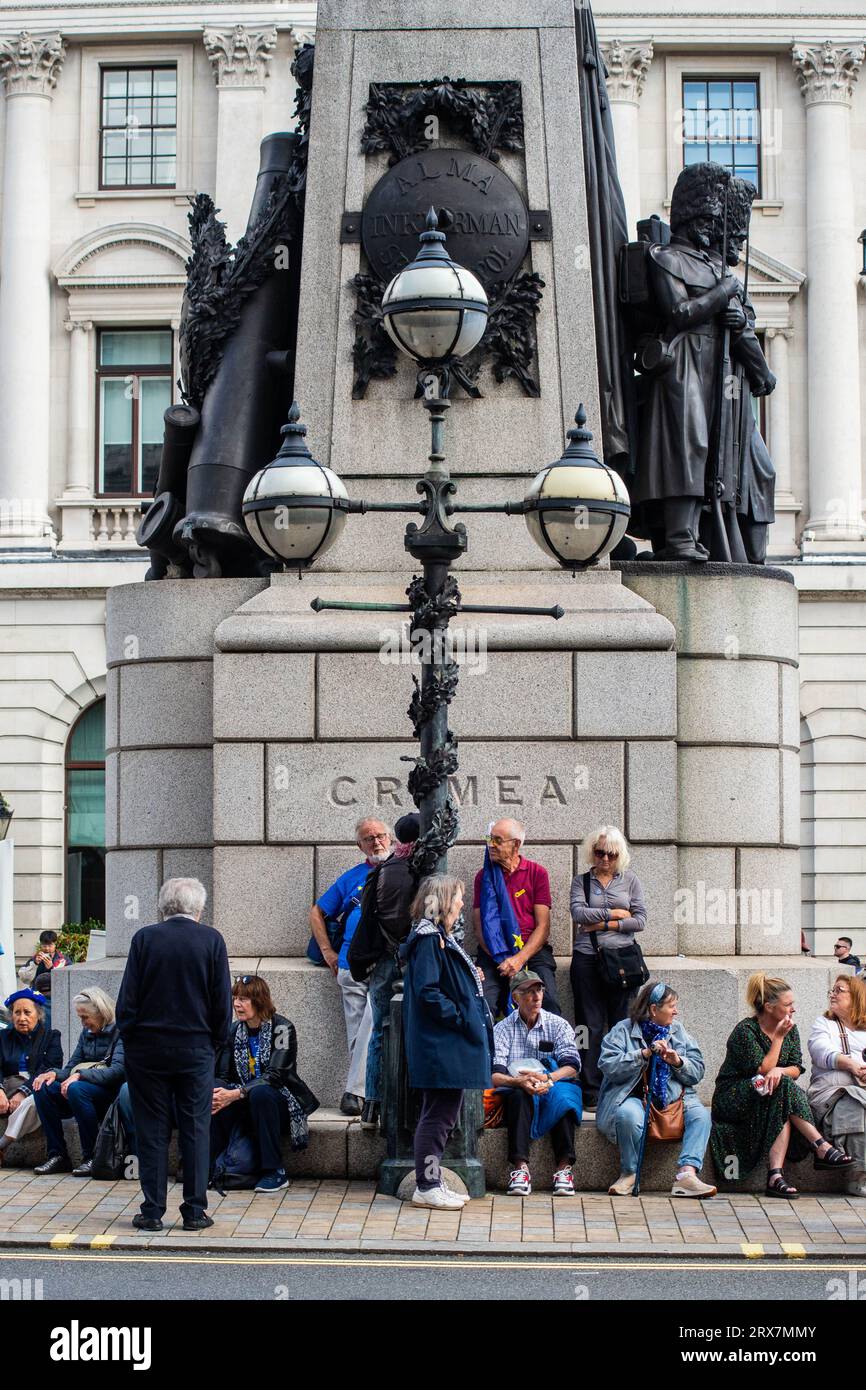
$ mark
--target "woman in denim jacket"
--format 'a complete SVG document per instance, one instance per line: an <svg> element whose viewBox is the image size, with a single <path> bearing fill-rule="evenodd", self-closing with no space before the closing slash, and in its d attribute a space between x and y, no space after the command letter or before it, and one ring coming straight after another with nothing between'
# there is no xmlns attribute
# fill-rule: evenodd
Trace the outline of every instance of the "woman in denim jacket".
<svg viewBox="0 0 866 1390"><path fill-rule="evenodd" d="M653 1102L660 1109L683 1097L685 1126L672 1193L676 1197L705 1198L715 1196L716 1188L699 1180L698 1173L703 1164L711 1128L710 1110L699 1101L694 1088L703 1080L705 1065L699 1046L678 1021L677 992L663 982L647 981L632 1002L628 1018L615 1024L602 1041L600 1067L603 1077L596 1117L598 1130L620 1149L620 1176L608 1190L615 1197L632 1194L645 1112L644 1080L653 1052L657 1057L653 1085Z"/></svg>

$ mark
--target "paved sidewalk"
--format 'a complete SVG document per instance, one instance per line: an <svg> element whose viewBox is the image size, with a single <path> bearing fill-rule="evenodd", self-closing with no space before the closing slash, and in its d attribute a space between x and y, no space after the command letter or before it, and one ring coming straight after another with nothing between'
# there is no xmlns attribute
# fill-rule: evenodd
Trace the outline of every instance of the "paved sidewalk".
<svg viewBox="0 0 866 1390"><path fill-rule="evenodd" d="M594 1192L556 1199L545 1193L520 1199L497 1193L473 1201L458 1212L432 1212L378 1194L370 1181L296 1179L286 1191L272 1195L243 1192L210 1196L214 1227L201 1234L184 1233L176 1210L182 1194L176 1185L170 1186L166 1231L156 1236L137 1233L130 1220L141 1204L137 1184L76 1179L68 1175L38 1178L28 1169L0 1168L0 1247L186 1250L202 1248L241 1252L337 1251L522 1253L737 1256L747 1258L785 1255L795 1258L829 1255L866 1259L866 1199L834 1195L803 1195L793 1204L752 1194L722 1195L705 1202L669 1198L662 1194L616 1199Z"/></svg>

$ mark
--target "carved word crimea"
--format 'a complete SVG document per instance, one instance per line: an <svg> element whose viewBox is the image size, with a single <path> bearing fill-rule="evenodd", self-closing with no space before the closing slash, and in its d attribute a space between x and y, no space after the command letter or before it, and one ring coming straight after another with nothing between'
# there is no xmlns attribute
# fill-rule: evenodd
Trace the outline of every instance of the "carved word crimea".
<svg viewBox="0 0 866 1390"><path fill-rule="evenodd" d="M527 794L521 774L493 776L491 787L484 789L484 804L500 806L568 806L570 792L587 790L589 783L588 768L575 766L572 784L552 774L546 775L537 800ZM372 800L366 792L359 792L359 781L354 777L345 774L334 779L329 787L329 801L337 807L353 807L361 804L402 808L413 804L403 779L392 775L374 776L372 780ZM479 806L479 779L475 774L461 778L456 775L448 778L449 789L458 806Z"/></svg>

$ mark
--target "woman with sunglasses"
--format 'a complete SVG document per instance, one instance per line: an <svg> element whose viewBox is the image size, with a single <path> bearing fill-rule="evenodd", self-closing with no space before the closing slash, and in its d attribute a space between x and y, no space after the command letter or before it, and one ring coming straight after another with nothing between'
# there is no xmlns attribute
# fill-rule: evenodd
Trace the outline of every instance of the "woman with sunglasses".
<svg viewBox="0 0 866 1390"><path fill-rule="evenodd" d="M808 1042L812 1068L808 1097L815 1118L825 1138L853 1159L852 1169L846 1174L848 1194L866 1197L866 981L847 975L839 975L830 991L828 1011L814 1022Z"/></svg>
<svg viewBox="0 0 866 1390"><path fill-rule="evenodd" d="M626 1019L634 992L607 985L599 967L599 951L616 951L633 943L635 935L646 927L646 911L641 880L629 869L630 855L624 836L615 826L601 826L583 841L580 850L578 871L571 884L570 903L575 932L570 974L575 1006L575 1026L585 1030L586 1044L581 1050L584 1109L595 1108L603 1079L598 1063L603 1038L616 1023Z"/></svg>

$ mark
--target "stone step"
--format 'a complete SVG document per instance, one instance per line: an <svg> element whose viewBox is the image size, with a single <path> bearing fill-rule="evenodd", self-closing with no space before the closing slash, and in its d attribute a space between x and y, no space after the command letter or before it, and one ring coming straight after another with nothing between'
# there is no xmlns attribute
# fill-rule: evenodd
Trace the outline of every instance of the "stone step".
<svg viewBox="0 0 866 1390"><path fill-rule="evenodd" d="M310 1118L310 1144L303 1153L291 1154L284 1140L284 1152L287 1171L294 1176L327 1179L373 1179L385 1154L385 1141L378 1132L362 1129L357 1119L344 1118L338 1110L323 1107ZM596 1129L594 1113L585 1117L576 1136L575 1184L580 1192L604 1192L619 1173L616 1150ZM507 1134L504 1128L483 1131L479 1138L479 1152L486 1171L488 1188L502 1192L508 1182ZM677 1154L676 1145L650 1144L642 1178L642 1191L664 1193L670 1191ZM844 1189L844 1180L833 1172L814 1172L811 1159L786 1167L787 1178L803 1192L838 1192ZM45 1142L40 1132L10 1146L5 1160L9 1167L31 1168L45 1159ZM538 1191L549 1190L554 1163L550 1142L546 1138L534 1144L530 1162ZM759 1167L742 1185L718 1184L726 1191L763 1191L766 1173ZM75 1163L81 1158L77 1127L71 1120L64 1123L70 1155ZM172 1140L169 1168L174 1173L177 1159L176 1141ZM704 1180L713 1181L711 1160L708 1156L703 1172ZM5 1127L5 1120L0 1120L0 1133Z"/></svg>

